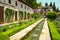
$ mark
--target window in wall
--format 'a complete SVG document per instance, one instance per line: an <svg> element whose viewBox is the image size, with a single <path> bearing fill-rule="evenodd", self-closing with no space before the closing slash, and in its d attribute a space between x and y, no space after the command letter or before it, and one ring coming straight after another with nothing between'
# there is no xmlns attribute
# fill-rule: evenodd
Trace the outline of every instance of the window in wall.
<svg viewBox="0 0 60 40"><path fill-rule="evenodd" d="M26 5L25 8L26 10Z"/></svg>
<svg viewBox="0 0 60 40"><path fill-rule="evenodd" d="M21 8L23 8L23 5L21 3Z"/></svg>
<svg viewBox="0 0 60 40"><path fill-rule="evenodd" d="M16 7L17 6L17 2L15 2Z"/></svg>
<svg viewBox="0 0 60 40"><path fill-rule="evenodd" d="M10 5L11 4L11 0L9 0Z"/></svg>

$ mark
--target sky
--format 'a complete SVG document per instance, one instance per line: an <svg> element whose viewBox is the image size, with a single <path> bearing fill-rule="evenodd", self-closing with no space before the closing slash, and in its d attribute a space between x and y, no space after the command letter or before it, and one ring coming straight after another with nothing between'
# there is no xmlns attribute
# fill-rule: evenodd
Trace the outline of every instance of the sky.
<svg viewBox="0 0 60 40"><path fill-rule="evenodd" d="M42 2L43 7L47 1L48 5L50 2L55 2L57 8L58 7L60 10L60 0L37 0L38 4L40 2Z"/></svg>

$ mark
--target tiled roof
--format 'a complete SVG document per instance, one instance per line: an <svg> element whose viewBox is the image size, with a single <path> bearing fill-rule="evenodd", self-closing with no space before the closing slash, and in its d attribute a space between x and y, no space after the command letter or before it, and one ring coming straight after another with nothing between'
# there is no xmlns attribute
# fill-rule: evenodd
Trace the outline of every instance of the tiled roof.
<svg viewBox="0 0 60 40"><path fill-rule="evenodd" d="M38 9L41 8L51 8L53 7L46 6L44 7L43 5L42 7L38 7Z"/></svg>

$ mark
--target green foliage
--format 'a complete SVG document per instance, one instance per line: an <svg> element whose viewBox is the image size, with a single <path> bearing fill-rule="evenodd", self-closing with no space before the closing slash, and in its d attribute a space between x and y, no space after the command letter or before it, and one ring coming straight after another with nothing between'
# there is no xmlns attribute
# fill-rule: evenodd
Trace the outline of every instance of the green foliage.
<svg viewBox="0 0 60 40"><path fill-rule="evenodd" d="M13 21L14 11L14 10L7 8L6 7L5 14L5 18L6 22L10 22Z"/></svg>
<svg viewBox="0 0 60 40"><path fill-rule="evenodd" d="M26 2L31 5L32 8L37 8L38 6L37 2L35 1L37 0L23 0Z"/></svg>
<svg viewBox="0 0 60 40"><path fill-rule="evenodd" d="M60 28L60 22L59 21L55 21L53 22L56 28Z"/></svg>
<svg viewBox="0 0 60 40"><path fill-rule="evenodd" d="M31 14L29 12L27 16L28 16L28 20L29 19Z"/></svg>
<svg viewBox="0 0 60 40"><path fill-rule="evenodd" d="M56 12L59 12L59 8L58 9L57 7Z"/></svg>
<svg viewBox="0 0 60 40"><path fill-rule="evenodd" d="M11 23L13 24L2 26L0 28L0 32L4 32L13 28L18 26L20 26L14 23Z"/></svg>
<svg viewBox="0 0 60 40"><path fill-rule="evenodd" d="M47 18L52 19L56 19L57 17L57 16L56 12L52 11L54 12L48 12L46 15Z"/></svg>
<svg viewBox="0 0 60 40"><path fill-rule="evenodd" d="M53 4L53 11L56 11L55 1Z"/></svg>
<svg viewBox="0 0 60 40"><path fill-rule="evenodd" d="M48 6L48 3L45 3L45 6Z"/></svg>
<svg viewBox="0 0 60 40"><path fill-rule="evenodd" d="M19 11L19 19L22 20L23 18L23 11Z"/></svg>
<svg viewBox="0 0 60 40"><path fill-rule="evenodd" d="M49 6L52 7L53 6L52 3L51 1Z"/></svg>
<svg viewBox="0 0 60 40"><path fill-rule="evenodd" d="M42 6L42 2L40 2L39 1L38 6Z"/></svg>
<svg viewBox="0 0 60 40"><path fill-rule="evenodd" d="M57 20L53 22L55 27L56 27L59 34L60 34L60 21L57 21Z"/></svg>
<svg viewBox="0 0 60 40"><path fill-rule="evenodd" d="M11 36L25 28L34 23L39 19L36 20L32 20L25 22L19 22L20 25L12 28L13 29L10 29L4 32L1 33L5 35Z"/></svg>
<svg viewBox="0 0 60 40"><path fill-rule="evenodd" d="M4 32L9 29L8 25L0 27L0 32Z"/></svg>
<svg viewBox="0 0 60 40"><path fill-rule="evenodd" d="M10 40L8 36L6 35L4 35L0 33L0 40Z"/></svg>
<svg viewBox="0 0 60 40"><path fill-rule="evenodd" d="M49 20L48 21L49 27L51 32L52 38L52 40L60 40L60 36L59 33L58 33L56 28L55 28L53 23Z"/></svg>
<svg viewBox="0 0 60 40"><path fill-rule="evenodd" d="M37 19L41 17L41 14L39 13L33 13L31 14L32 18Z"/></svg>

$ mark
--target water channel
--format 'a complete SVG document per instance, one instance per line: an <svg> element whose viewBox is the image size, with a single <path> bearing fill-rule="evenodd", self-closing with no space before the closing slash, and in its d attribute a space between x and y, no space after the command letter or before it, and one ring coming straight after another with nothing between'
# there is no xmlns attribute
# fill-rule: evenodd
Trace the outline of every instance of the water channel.
<svg viewBox="0 0 60 40"><path fill-rule="evenodd" d="M42 30L44 24L44 20L42 20L37 26L26 35L21 39L19 40L39 40L39 37Z"/></svg>

